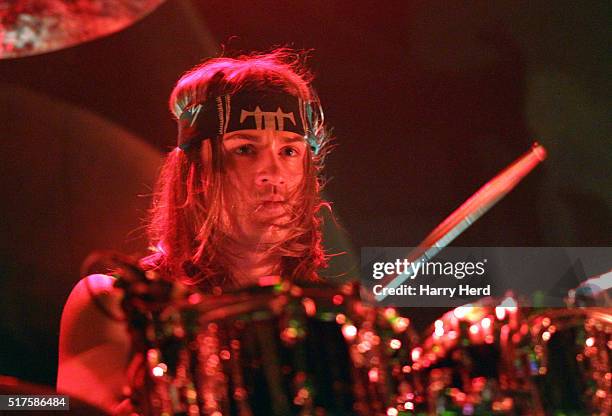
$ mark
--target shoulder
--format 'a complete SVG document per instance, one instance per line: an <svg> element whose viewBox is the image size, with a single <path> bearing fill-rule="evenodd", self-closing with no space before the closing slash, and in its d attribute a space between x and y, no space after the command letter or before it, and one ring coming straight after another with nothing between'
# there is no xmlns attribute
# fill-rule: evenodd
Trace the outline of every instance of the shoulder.
<svg viewBox="0 0 612 416"><path fill-rule="evenodd" d="M97 308L99 313L105 315L110 319L123 320L124 316L121 308L122 292L114 286L116 279L110 276L102 274L94 274L83 278L74 286L64 307L64 314L68 311L75 309L80 310L84 309Z"/></svg>
<svg viewBox="0 0 612 416"><path fill-rule="evenodd" d="M60 357L77 355L103 343L127 343L129 339L124 315L121 307L122 291L114 287L115 278L105 275L97 274L88 276L80 280L73 288L63 308L60 327Z"/></svg>
<svg viewBox="0 0 612 416"><path fill-rule="evenodd" d="M58 390L70 394L108 409L120 400L122 393L122 386L126 384L125 372L131 355L131 341L121 308L121 291L114 287L114 278L99 274L85 277L74 286L63 309L60 327L58 374L57 386Z"/></svg>

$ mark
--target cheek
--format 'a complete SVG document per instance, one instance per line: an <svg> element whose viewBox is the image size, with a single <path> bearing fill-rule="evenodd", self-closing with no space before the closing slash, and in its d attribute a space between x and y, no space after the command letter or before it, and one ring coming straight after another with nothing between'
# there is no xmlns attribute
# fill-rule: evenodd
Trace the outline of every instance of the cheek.
<svg viewBox="0 0 612 416"><path fill-rule="evenodd" d="M306 169L306 164L303 158L296 160L292 160L285 164L281 169L285 180L291 183L299 183L304 177Z"/></svg>
<svg viewBox="0 0 612 416"><path fill-rule="evenodd" d="M257 169L257 164L247 158L243 158L242 160L230 156L225 158L225 181L236 186L246 185L251 186L254 182Z"/></svg>
<svg viewBox="0 0 612 416"><path fill-rule="evenodd" d="M286 181L289 189L295 189L301 185L303 183L304 177L303 171L299 172L295 172L290 175L286 175Z"/></svg>
<svg viewBox="0 0 612 416"><path fill-rule="evenodd" d="M287 181L290 187L295 187L301 185L305 179L306 168L302 162L293 167L287 175Z"/></svg>
<svg viewBox="0 0 612 416"><path fill-rule="evenodd" d="M256 198L254 185L253 184L253 177L246 172L232 172L225 175L224 180L223 189L225 210L231 215L235 215L249 209L253 205Z"/></svg>

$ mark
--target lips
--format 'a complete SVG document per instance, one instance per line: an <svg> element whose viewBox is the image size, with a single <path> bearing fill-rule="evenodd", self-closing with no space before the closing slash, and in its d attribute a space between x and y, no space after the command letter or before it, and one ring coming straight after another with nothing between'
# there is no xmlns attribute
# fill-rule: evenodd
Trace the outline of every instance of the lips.
<svg viewBox="0 0 612 416"><path fill-rule="evenodd" d="M284 206L285 202L283 201L264 201L263 200L262 205L267 208L272 208L278 206Z"/></svg>
<svg viewBox="0 0 612 416"><path fill-rule="evenodd" d="M287 211L286 206L286 202L281 198L270 199L261 201L257 210L257 211L265 213L270 215L274 215L285 214Z"/></svg>
<svg viewBox="0 0 612 416"><path fill-rule="evenodd" d="M270 196L263 198L262 197L262 202L284 202L285 200L282 196L278 195L270 195Z"/></svg>

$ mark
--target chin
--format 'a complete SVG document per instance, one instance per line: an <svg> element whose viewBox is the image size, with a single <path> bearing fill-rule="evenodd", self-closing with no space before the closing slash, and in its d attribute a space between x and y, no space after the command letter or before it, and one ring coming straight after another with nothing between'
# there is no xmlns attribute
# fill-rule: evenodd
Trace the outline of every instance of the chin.
<svg viewBox="0 0 612 416"><path fill-rule="evenodd" d="M274 224L268 224L251 230L244 230L243 235L243 242L251 243L254 245L259 245L263 244L268 245L272 245L280 243L286 240L290 232L288 228Z"/></svg>

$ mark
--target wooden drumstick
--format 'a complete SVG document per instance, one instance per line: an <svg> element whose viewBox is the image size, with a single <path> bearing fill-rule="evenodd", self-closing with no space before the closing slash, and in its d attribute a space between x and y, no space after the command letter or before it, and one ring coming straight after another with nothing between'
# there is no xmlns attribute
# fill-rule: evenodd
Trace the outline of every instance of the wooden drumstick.
<svg viewBox="0 0 612 416"><path fill-rule="evenodd" d="M483 215L509 192L529 173L541 162L546 158L547 153L544 147L535 142L529 151L511 164L483 186L443 221L416 247L406 256L407 260L413 263L420 261L429 261ZM388 275L385 280L393 279L385 286L389 288L396 288L413 275L413 272L400 274ZM387 296L388 291L384 291L375 297L376 301L383 301Z"/></svg>

